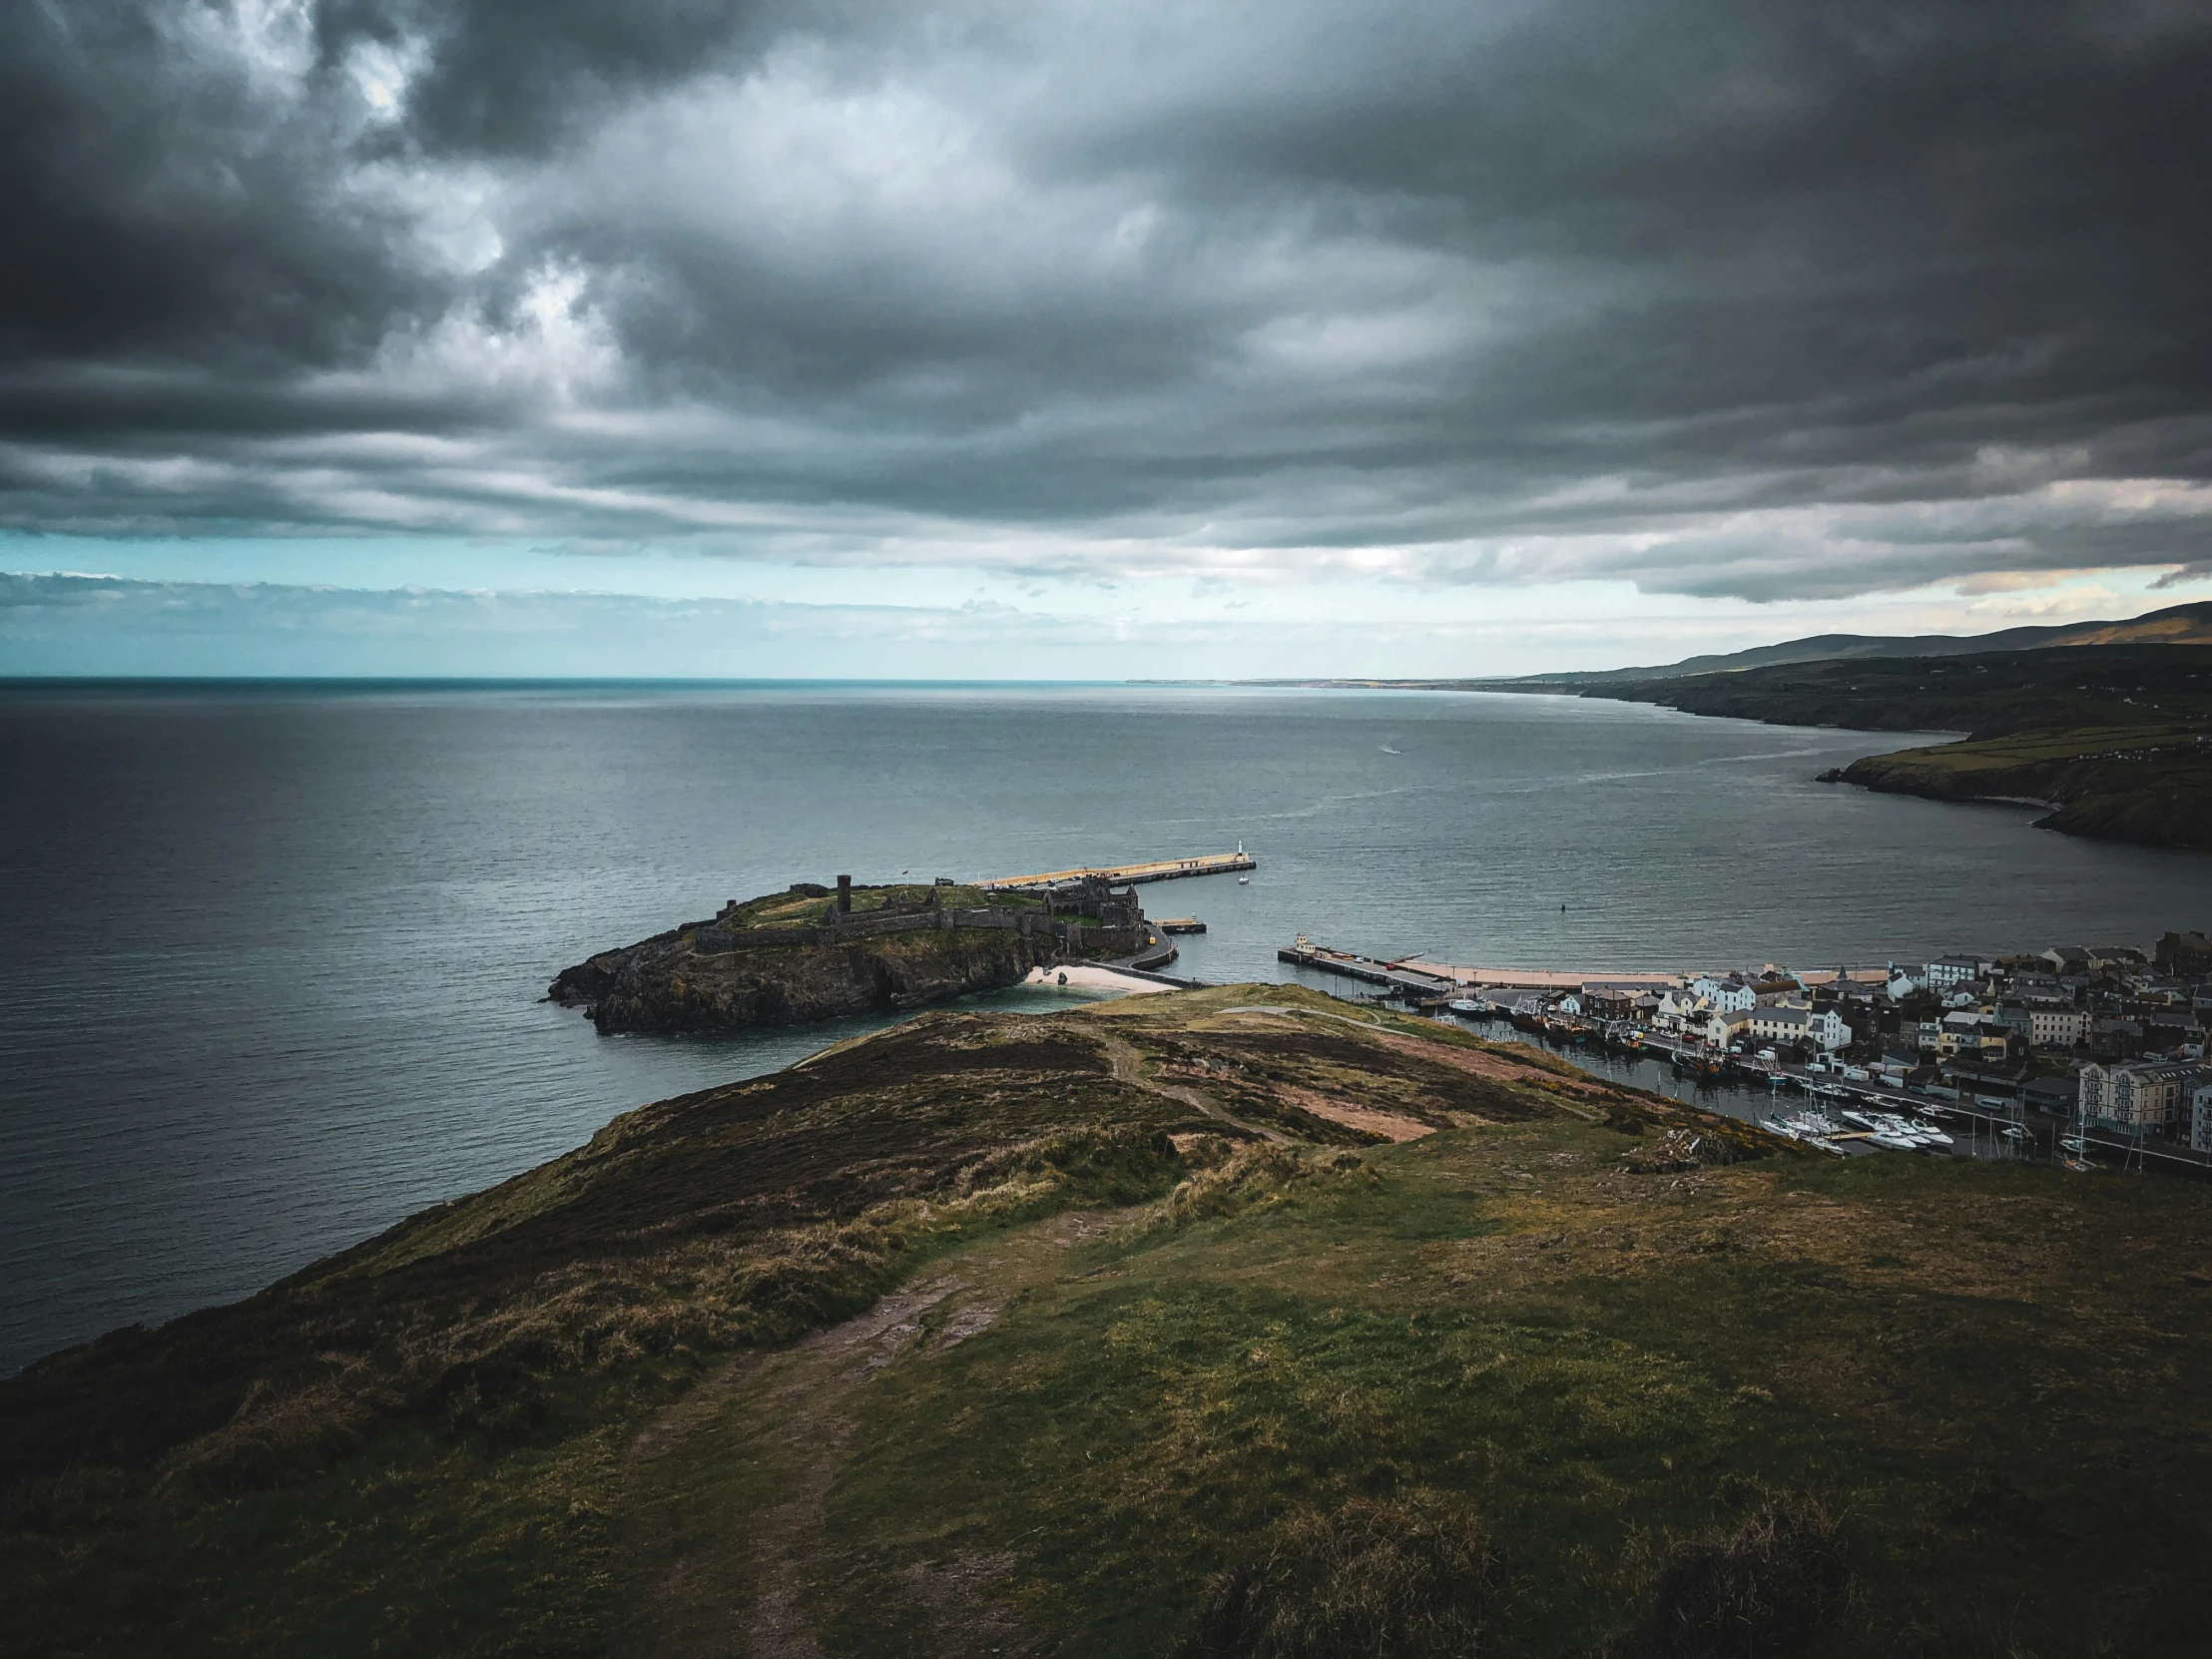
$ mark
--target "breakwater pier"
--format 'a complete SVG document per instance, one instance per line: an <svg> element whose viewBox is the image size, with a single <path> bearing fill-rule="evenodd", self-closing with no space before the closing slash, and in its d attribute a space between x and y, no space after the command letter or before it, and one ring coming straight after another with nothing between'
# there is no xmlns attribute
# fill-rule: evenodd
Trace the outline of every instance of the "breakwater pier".
<svg viewBox="0 0 2212 1659"><path fill-rule="evenodd" d="M1277 955L1279 961L1386 987L1387 991L1415 1001L1446 997L1454 991L1454 981L1444 974L1398 962L1385 961L1315 944L1301 936L1295 945L1279 948Z"/></svg>
<svg viewBox="0 0 2212 1659"><path fill-rule="evenodd" d="M1149 861L1115 866L1092 866L986 879L976 883L986 890L1013 890L1057 885L1090 877L1116 884L1138 884L1181 878L1251 870L1257 868L1257 861L1240 846L1233 852Z"/></svg>
<svg viewBox="0 0 2212 1659"><path fill-rule="evenodd" d="M1278 961L1387 987L1413 997L1451 996L1467 989L1534 990L1580 990L1587 981L1600 980L1610 985L1634 985L1662 991L1683 982L1683 974L1659 972L1587 972L1478 967L1410 959L1381 959L1321 945L1301 936L1294 945L1278 948Z"/></svg>

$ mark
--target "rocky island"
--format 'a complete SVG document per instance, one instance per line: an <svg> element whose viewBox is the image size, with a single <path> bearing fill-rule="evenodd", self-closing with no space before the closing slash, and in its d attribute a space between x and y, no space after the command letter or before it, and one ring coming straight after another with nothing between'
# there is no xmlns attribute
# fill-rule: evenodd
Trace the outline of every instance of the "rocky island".
<svg viewBox="0 0 2212 1659"><path fill-rule="evenodd" d="M915 1008L971 992L1013 986L1034 967L1126 957L1147 949L1155 937L1134 894L1091 876L1032 891L1001 891L950 881L857 886L840 874L834 887L803 880L778 893L729 902L711 918L685 923L625 947L604 951L563 970L548 989L550 1000L584 1009L600 1031L698 1032L793 1024L873 1011Z"/></svg>

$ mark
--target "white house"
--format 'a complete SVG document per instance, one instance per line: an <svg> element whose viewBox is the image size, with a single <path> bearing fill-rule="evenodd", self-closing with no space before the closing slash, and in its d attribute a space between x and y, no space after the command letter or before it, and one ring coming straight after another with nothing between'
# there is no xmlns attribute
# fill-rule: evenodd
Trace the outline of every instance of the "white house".
<svg viewBox="0 0 2212 1659"><path fill-rule="evenodd" d="M1772 1006L1754 1009L1751 1016L1751 1030L1755 1039L1762 1041L1812 1044L1825 1050L1842 1048L1851 1041L1851 1028L1831 1009L1817 1011L1810 1009Z"/></svg>
<svg viewBox="0 0 2212 1659"><path fill-rule="evenodd" d="M2212 1074L2202 1078L2192 1092L2190 1145L2193 1149L2202 1152L2212 1152Z"/></svg>
<svg viewBox="0 0 2212 1659"><path fill-rule="evenodd" d="M1692 980L1688 988L1715 1008L1729 1011L1748 1010L1756 1005L1758 997L1751 987L1735 977L1718 978L1707 974Z"/></svg>
<svg viewBox="0 0 2212 1659"><path fill-rule="evenodd" d="M1925 983L1932 989L1939 991L1981 977L1981 964L1975 957L1950 955L1926 964L1923 976Z"/></svg>
<svg viewBox="0 0 2212 1659"><path fill-rule="evenodd" d="M2071 1048L2084 1040L2086 1033L2086 1017L2070 1004L2046 1003L2037 1001L2025 1004L2032 1046L2043 1048Z"/></svg>
<svg viewBox="0 0 2212 1659"><path fill-rule="evenodd" d="M1727 1048L1751 1027L1752 1013L1739 1009L1714 1009L1707 1017L1703 1032L1706 1042L1715 1049Z"/></svg>

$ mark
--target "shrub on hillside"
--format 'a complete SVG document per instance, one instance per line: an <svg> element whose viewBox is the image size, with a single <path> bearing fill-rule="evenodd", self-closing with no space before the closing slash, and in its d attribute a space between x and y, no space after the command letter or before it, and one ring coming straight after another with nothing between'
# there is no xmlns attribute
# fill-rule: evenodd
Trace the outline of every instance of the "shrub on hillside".
<svg viewBox="0 0 2212 1659"><path fill-rule="evenodd" d="M1377 1180L1355 1150L1308 1151L1263 1141L1243 1146L1216 1167L1201 1170L1177 1186L1167 1201L1162 1217L1168 1225L1179 1228L1207 1218L1224 1215L1282 1199L1297 1187L1328 1181Z"/></svg>
<svg viewBox="0 0 2212 1659"><path fill-rule="evenodd" d="M1768 1495L1732 1532L1686 1545L1658 1579L1651 1608L1638 1628L1613 1650L1617 1659L1787 1659L1808 1649L1824 1622L1841 1607L1851 1582L1835 1519L1814 1499L1803 1494L1777 1493Z"/></svg>
<svg viewBox="0 0 2212 1659"><path fill-rule="evenodd" d="M1417 1492L1388 1499L1357 1499L1332 1512L1303 1511L1278 1528L1268 1553L1217 1577L1183 1659L1461 1659L1479 1652L1485 1604L1496 1569L1486 1533L1474 1515L1449 1494Z"/></svg>

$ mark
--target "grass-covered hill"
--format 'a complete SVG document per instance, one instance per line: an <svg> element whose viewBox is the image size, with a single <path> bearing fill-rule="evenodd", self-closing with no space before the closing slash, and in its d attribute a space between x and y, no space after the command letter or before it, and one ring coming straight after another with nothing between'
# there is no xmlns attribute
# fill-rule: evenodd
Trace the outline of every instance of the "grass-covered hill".
<svg viewBox="0 0 2212 1659"><path fill-rule="evenodd" d="M2194 1186L1904 1156L1831 1161L1569 1071L1542 1055L1272 985L1127 999L1046 1017L935 1012L779 1074L631 1112L569 1157L410 1222L239 1305L67 1353L0 1386L0 1573L14 1653L1128 1655L2130 1654L2197 1651L2212 1531L2212 1198Z"/></svg>
<svg viewBox="0 0 2212 1659"><path fill-rule="evenodd" d="M1947 800L1998 799L2047 803L2052 810L2039 826L2085 836L2212 851L2212 647L2169 645L2098 645L1958 657L1830 661L1592 688L1582 695L1659 704L1697 714L1872 731L1952 730L1967 734L1963 742L1862 759L1843 771L1842 780L1875 789Z"/></svg>

